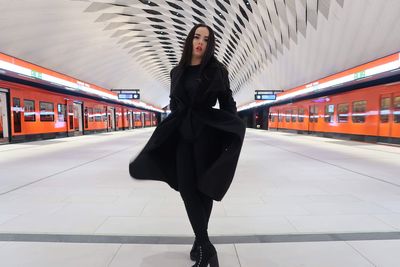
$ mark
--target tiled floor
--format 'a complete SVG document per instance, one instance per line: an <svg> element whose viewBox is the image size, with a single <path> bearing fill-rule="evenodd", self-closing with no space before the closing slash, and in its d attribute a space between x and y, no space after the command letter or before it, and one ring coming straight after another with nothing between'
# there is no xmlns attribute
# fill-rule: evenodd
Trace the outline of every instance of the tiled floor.
<svg viewBox="0 0 400 267"><path fill-rule="evenodd" d="M215 202L209 229L219 253L221 266L400 266L400 194L400 147L379 145L248 129L233 185L222 202ZM132 180L127 172L128 160L140 151L153 129L137 129L129 131L0 146L0 241L0 266L192 266L188 256L192 232L179 194L161 182ZM47 235L61 237L50 242L30 242L30 239L15 241L18 234L34 234L36 241L46 241ZM148 238L146 242L115 242L132 236ZM101 235L103 243L84 240L88 236L97 237ZM321 237L348 234L328 241ZM162 237L173 244L161 244L157 237ZM78 241L62 241L74 234ZM366 237L359 239L359 233L365 233ZM301 239L290 239L297 235L301 235Z"/></svg>

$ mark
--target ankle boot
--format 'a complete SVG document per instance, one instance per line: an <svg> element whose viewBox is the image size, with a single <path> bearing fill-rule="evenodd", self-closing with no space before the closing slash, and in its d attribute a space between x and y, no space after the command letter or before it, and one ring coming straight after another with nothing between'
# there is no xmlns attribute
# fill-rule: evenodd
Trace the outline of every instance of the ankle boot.
<svg viewBox="0 0 400 267"><path fill-rule="evenodd" d="M219 267L217 252L214 246L210 243L205 243L207 244L199 244L198 246L198 250L199 256L196 262L192 267L209 267L207 266L214 267Z"/></svg>
<svg viewBox="0 0 400 267"><path fill-rule="evenodd" d="M199 254L198 243L196 239L195 239L191 250L190 253L190 259L193 261L197 261L198 257L199 259Z"/></svg>

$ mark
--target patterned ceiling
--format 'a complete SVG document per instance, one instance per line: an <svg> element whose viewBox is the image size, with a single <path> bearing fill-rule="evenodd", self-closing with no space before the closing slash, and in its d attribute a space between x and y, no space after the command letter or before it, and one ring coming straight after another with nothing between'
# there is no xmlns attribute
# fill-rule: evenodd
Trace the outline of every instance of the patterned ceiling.
<svg viewBox="0 0 400 267"><path fill-rule="evenodd" d="M85 12L93 12L98 14L97 22L106 22L105 31L111 31L112 35L127 51L142 67L150 72L167 86L169 82L169 70L179 61L183 48L184 41L187 34L196 23L205 23L215 29L216 41L216 55L229 68L232 79L231 84L232 89L236 94L240 89L253 75L262 71L273 58L277 58L278 54L283 52L283 46L290 50L291 40L296 45L299 33L306 38L307 27L318 28L318 12L328 19L331 1L335 1L342 7L344 0L299 0L284 1L276 0L268 1L246 0L233 1L229 0L201 1L174 1L160 0L156 1L140 0L108 0L96 1L92 0Z"/></svg>
<svg viewBox="0 0 400 267"><path fill-rule="evenodd" d="M128 88L141 89L141 100L161 108L169 104L169 72L180 58L185 37L194 24L204 22L215 30L217 43L216 52L218 59L227 65L230 73L231 86L238 106L254 101L254 90L267 89L289 89L378 58L400 51L400 1L396 0L226 0L36 0L0 0L1 13L0 20L0 52L7 54L106 88Z"/></svg>

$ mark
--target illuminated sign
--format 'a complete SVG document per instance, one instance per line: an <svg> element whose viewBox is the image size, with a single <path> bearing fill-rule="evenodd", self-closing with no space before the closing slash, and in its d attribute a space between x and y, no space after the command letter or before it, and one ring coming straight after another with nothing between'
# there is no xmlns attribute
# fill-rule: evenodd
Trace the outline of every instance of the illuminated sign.
<svg viewBox="0 0 400 267"><path fill-rule="evenodd" d="M118 93L118 99L140 99L140 94L138 93Z"/></svg>
<svg viewBox="0 0 400 267"><path fill-rule="evenodd" d="M276 100L276 95L274 94L255 94L255 100Z"/></svg>

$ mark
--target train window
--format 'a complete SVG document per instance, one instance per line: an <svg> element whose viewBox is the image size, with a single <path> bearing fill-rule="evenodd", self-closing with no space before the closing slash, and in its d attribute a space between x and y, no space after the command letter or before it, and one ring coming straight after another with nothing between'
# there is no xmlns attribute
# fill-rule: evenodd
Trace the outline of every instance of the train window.
<svg viewBox="0 0 400 267"><path fill-rule="evenodd" d="M93 122L94 121L93 108L90 108L89 106L88 110L89 122Z"/></svg>
<svg viewBox="0 0 400 267"><path fill-rule="evenodd" d="M367 101L355 101L353 102L352 113L352 122L355 123L364 123L365 121L366 115L366 111Z"/></svg>
<svg viewBox="0 0 400 267"><path fill-rule="evenodd" d="M140 121L140 112L135 112L134 115L134 120L136 121Z"/></svg>
<svg viewBox="0 0 400 267"><path fill-rule="evenodd" d="M290 122L291 114L291 110L286 110L285 119L286 122Z"/></svg>
<svg viewBox="0 0 400 267"><path fill-rule="evenodd" d="M275 120L276 114L272 112L271 113L270 111L269 116L271 122L275 122Z"/></svg>
<svg viewBox="0 0 400 267"><path fill-rule="evenodd" d="M391 100L390 97L383 97L385 98L381 98L380 116L380 122L383 123L388 123L389 119L390 109L390 104Z"/></svg>
<svg viewBox="0 0 400 267"><path fill-rule="evenodd" d="M283 122L283 114L282 113L278 111L278 122Z"/></svg>
<svg viewBox="0 0 400 267"><path fill-rule="evenodd" d="M318 107L314 105L310 106L310 116L309 121L312 122L318 122Z"/></svg>
<svg viewBox="0 0 400 267"><path fill-rule="evenodd" d="M65 122L67 121L66 110L66 105L64 104L59 104L57 105L58 117L58 121L61 122Z"/></svg>
<svg viewBox="0 0 400 267"><path fill-rule="evenodd" d="M97 108L95 108L94 111L93 118L94 116L94 121L96 122L100 122L102 118L101 109Z"/></svg>
<svg viewBox="0 0 400 267"><path fill-rule="evenodd" d="M102 111L102 118L103 122L107 122L107 109L105 106Z"/></svg>
<svg viewBox="0 0 400 267"><path fill-rule="evenodd" d="M344 122L348 122L349 110L349 104L345 103L341 104L338 104L338 122L342 123Z"/></svg>
<svg viewBox="0 0 400 267"><path fill-rule="evenodd" d="M298 113L298 121L300 122L304 122L305 113L304 112L304 108L299 108Z"/></svg>
<svg viewBox="0 0 400 267"><path fill-rule="evenodd" d="M394 117L394 123L400 123L400 96L396 96L394 99L394 113L393 111Z"/></svg>
<svg viewBox="0 0 400 267"><path fill-rule="evenodd" d="M54 121L54 104L49 102L40 102L40 121Z"/></svg>
<svg viewBox="0 0 400 267"><path fill-rule="evenodd" d="M325 106L325 110L324 121L329 123L333 123L334 121L334 105L332 104Z"/></svg>
<svg viewBox="0 0 400 267"><path fill-rule="evenodd" d="M36 120L35 106L35 102L32 100L30 100L24 99L24 121L27 122L35 122Z"/></svg>
<svg viewBox="0 0 400 267"><path fill-rule="evenodd" d="M293 109L292 112L291 120L292 122L296 122L297 121L298 111L297 109Z"/></svg>

